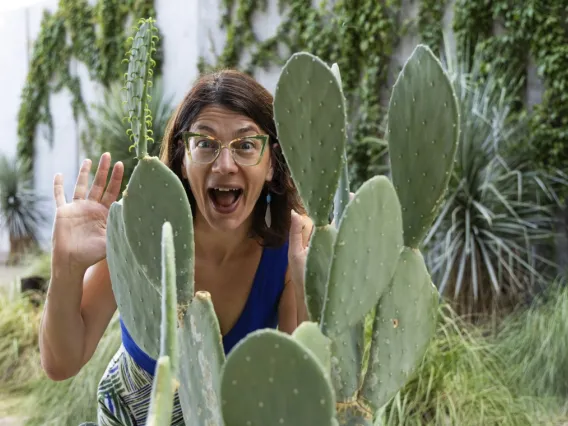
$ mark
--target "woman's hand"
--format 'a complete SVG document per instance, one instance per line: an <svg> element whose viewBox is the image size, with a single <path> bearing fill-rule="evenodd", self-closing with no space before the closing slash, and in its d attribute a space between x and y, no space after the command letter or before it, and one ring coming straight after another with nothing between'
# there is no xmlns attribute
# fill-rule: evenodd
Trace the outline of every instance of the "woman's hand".
<svg viewBox="0 0 568 426"><path fill-rule="evenodd" d="M292 210L291 215L291 224L289 236L289 249L288 253L291 278L298 288L304 289L304 277L307 255L309 248L309 242L313 229L313 223L308 216L303 216ZM354 193L350 191L350 200L354 198ZM336 226L333 220L330 226Z"/></svg>
<svg viewBox="0 0 568 426"><path fill-rule="evenodd" d="M52 237L54 257L67 263L67 267L79 270L85 270L106 257L106 225L110 205L116 200L120 190L124 168L122 162L117 162L114 166L109 184L105 191L107 177L111 162L110 153L104 153L101 157L96 175L89 191L88 190L88 179L92 160L86 159L83 163L77 179L72 201L67 203L65 199L62 174L57 174L54 179L54 195L56 206L56 211Z"/></svg>
<svg viewBox="0 0 568 426"><path fill-rule="evenodd" d="M310 238L314 227L313 223L308 216L303 216L292 210L291 215L291 225L289 235L289 242L288 259L289 265L288 270L290 278L293 283L296 296L296 304L298 316L298 324L309 319L308 311L305 300L305 271ZM350 192L350 200L354 198L354 193ZM336 226L332 221L331 226Z"/></svg>
<svg viewBox="0 0 568 426"><path fill-rule="evenodd" d="M310 320L305 300L304 281L304 276L310 236L313 229L313 224L309 217L300 215L296 212L292 210L291 215L291 225L289 235L288 264L288 272L290 280L293 284L296 302L297 325L304 321Z"/></svg>
<svg viewBox="0 0 568 426"><path fill-rule="evenodd" d="M288 254L290 273L290 277L298 289L302 288L302 294L304 287L304 274L310 237L313 229L313 224L309 217L301 215L294 211L291 211L291 224L289 236L289 247Z"/></svg>

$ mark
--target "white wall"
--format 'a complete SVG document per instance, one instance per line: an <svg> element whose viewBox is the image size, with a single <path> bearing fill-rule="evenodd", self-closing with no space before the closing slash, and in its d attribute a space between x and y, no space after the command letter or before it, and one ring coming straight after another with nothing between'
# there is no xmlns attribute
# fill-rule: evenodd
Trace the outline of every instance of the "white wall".
<svg viewBox="0 0 568 426"><path fill-rule="evenodd" d="M50 9L58 2L54 0L45 0L27 8L20 8L14 7L0 14L0 38L7 41L4 45L4 54L0 56L0 86L3 92L2 101L0 105L0 124L3 136L0 142L0 152L15 157L17 145L17 128L21 91L24 84L28 70L28 62L31 55L31 45L30 38L35 36L39 28L38 15L41 19L41 11L45 8ZM0 230L0 253L8 250L8 237L5 231Z"/></svg>
<svg viewBox="0 0 568 426"><path fill-rule="evenodd" d="M163 68L165 86L167 94L172 95L174 102L179 102L197 76L197 62L200 55L212 60L211 41L216 54L221 53L226 34L219 27L221 0L156 0L157 23L161 31L165 54ZM4 93L0 105L0 123L3 137L0 141L0 153L15 154L17 141L17 114L20 103L20 95L28 69L28 62L33 43L39 31L43 9L55 10L59 0L39 0L33 6L21 7L14 6L10 11L0 13L0 38L9 42L4 44L4 50L0 58L0 85ZM55 173L63 172L66 196L70 199L79 167L84 155L81 151L79 137L82 123L75 123L72 116L70 94L65 90L50 97L54 126L54 144L51 148L41 133L44 129L40 127L35 145L36 149L35 184L38 192L49 199L46 209L50 216L50 223L42 231L43 246L49 248L52 218L54 209L52 201L52 181ZM277 0L270 0L267 12L257 12L254 29L260 39L271 36L280 22ZM410 54L419 40L416 35L410 34L402 40L394 54L389 75L389 83L393 82L399 68ZM90 82L84 65L73 62L72 73L81 75L83 99L88 103L96 101L101 89ZM259 70L256 77L273 94L279 74L279 69L274 67L267 71ZM534 103L540 95L541 87L538 79L531 71L528 91L529 103ZM403 0L404 18L417 17L418 2L411 0ZM452 8L450 6L444 19L445 33L451 39ZM0 254L8 249L8 240L6 234L0 233ZM95 165L99 159L92 159ZM89 0L92 5L97 0Z"/></svg>
<svg viewBox="0 0 568 426"><path fill-rule="evenodd" d="M15 155L17 143L17 114L19 109L21 92L28 72L28 63L33 43L39 32L43 10L55 11L59 0L44 0L30 6L11 9L0 13L0 38L11 41L5 44L4 54L0 58L0 85L3 89L3 101L0 105L0 121L3 131L3 137L0 141L0 153ZM52 188L53 176L58 172L63 173L66 197L71 198L77 174L84 156L79 138L84 123L74 121L71 106L71 95L65 90L50 97L54 136L53 146L49 145L43 133L47 130L46 126L39 126L35 142L36 156L34 174L34 184L39 194L47 198L45 210L49 217L49 224L41 230L42 242L45 248L49 247L54 208L52 201ZM200 2L183 0L156 0L157 23L162 33L165 51L164 66L164 76L166 91L174 96L174 101L179 101L197 75L197 62L201 44L206 42L203 24L199 24L199 15L207 16L200 8ZM84 101L88 104L97 100L100 93L100 87L89 80L86 66L75 61L71 65L72 74L80 76ZM9 250L8 235L0 230L0 254ZM93 159L95 168L98 159ZM92 5L97 0L89 0Z"/></svg>

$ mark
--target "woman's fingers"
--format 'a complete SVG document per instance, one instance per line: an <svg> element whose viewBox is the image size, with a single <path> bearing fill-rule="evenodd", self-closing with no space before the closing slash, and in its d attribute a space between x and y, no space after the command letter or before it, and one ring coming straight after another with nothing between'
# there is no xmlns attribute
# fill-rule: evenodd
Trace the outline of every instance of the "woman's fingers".
<svg viewBox="0 0 568 426"><path fill-rule="evenodd" d="M101 198L103 194L106 183L108 173L110 166L110 154L105 152L105 153L101 155L99 163L95 177L91 188L89 192L88 199L98 202Z"/></svg>
<svg viewBox="0 0 568 426"><path fill-rule="evenodd" d="M291 209L291 224L289 234L289 251L292 257L297 256L303 249L303 225L301 217L298 213Z"/></svg>
<svg viewBox="0 0 568 426"><path fill-rule="evenodd" d="M57 173L54 178L54 184L53 191L56 207L60 207L66 203L63 184L63 178L62 174L58 173Z"/></svg>
<svg viewBox="0 0 568 426"><path fill-rule="evenodd" d="M88 180L89 173L91 166L91 159L85 159L82 164L76 183L73 196L73 200L84 199L86 195L88 186Z"/></svg>
<svg viewBox="0 0 568 426"><path fill-rule="evenodd" d="M122 162L119 161L114 165L110 180L110 181L104 194L101 200L102 204L109 208L112 203L117 199L121 186L124 171L124 167Z"/></svg>
<svg viewBox="0 0 568 426"><path fill-rule="evenodd" d="M121 161L115 163L110 180L105 192L105 187L109 168L111 163L111 157L109 153L104 153L101 157L97 171L90 191L87 198L92 201L99 202L109 208L112 203L117 199L121 186L124 171L124 167ZM92 163L90 159L85 159L82 164L76 183L73 196L73 200L86 199L89 180L89 174ZM62 175L59 173L54 176L54 196L57 208L66 203L65 199Z"/></svg>

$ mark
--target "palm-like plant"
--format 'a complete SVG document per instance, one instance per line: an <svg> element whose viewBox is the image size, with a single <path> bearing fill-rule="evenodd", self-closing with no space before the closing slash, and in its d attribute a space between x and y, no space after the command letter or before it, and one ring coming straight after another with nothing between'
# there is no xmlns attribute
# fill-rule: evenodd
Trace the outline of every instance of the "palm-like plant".
<svg viewBox="0 0 568 426"><path fill-rule="evenodd" d="M466 62L458 63L451 53L446 53L446 68L453 82L460 106L461 133L455 166L450 182L447 195L440 213L424 242L428 262L440 293L455 298L456 310L463 314L490 312L513 305L529 297L533 291L547 280L544 271L555 264L535 250L536 244L550 240L553 236L554 223L553 206L559 202L557 194L558 185L566 185L568 180L562 172L552 175L530 169L526 160L515 153L514 144L529 143L530 135L526 128L526 120L513 114L511 97L521 80L509 73L504 80L493 73L481 79L479 63L475 57L471 66Z"/></svg>
<svg viewBox="0 0 568 426"><path fill-rule="evenodd" d="M0 158L0 229L7 231L10 243L10 251L8 259L9 264L18 263L28 251L36 249L39 239L40 228L48 219L43 210L41 203L46 200L34 191L29 161L22 159L12 159L3 154Z"/></svg>
<svg viewBox="0 0 568 426"><path fill-rule="evenodd" d="M90 157L97 158L105 152L110 152L113 165L117 160L124 163L124 174L121 190L124 190L127 183L136 164L135 152L128 149L132 144L126 132L130 128L130 124L125 118L128 114L125 103L125 95L122 82L118 81L112 84L109 89L104 92L101 102L93 107L95 114L94 125L90 130L87 138L83 141L85 150ZM152 127L154 143L148 143L148 155L158 155L165 128L173 110L170 98L165 96L163 81L159 76L154 81L151 91L151 100L148 105L152 118ZM96 173L96 168L91 171Z"/></svg>

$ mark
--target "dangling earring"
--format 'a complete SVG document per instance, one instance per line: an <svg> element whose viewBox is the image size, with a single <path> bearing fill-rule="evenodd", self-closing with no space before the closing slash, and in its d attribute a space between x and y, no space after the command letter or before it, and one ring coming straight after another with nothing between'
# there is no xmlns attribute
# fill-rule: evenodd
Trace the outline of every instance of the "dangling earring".
<svg viewBox="0 0 568 426"><path fill-rule="evenodd" d="M270 210L271 195L269 191L266 197L267 207L266 206L265 221L266 225L269 229L271 226L271 208Z"/></svg>

